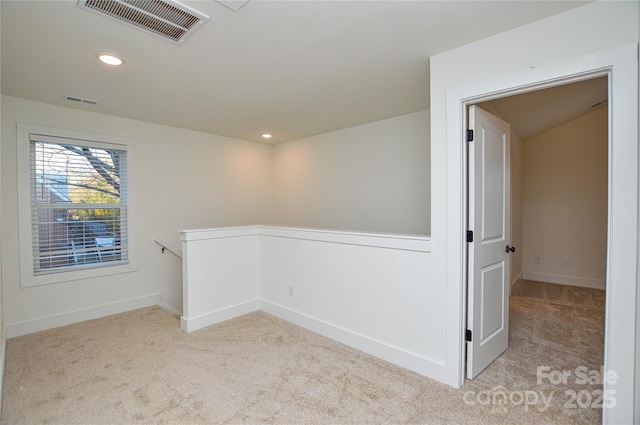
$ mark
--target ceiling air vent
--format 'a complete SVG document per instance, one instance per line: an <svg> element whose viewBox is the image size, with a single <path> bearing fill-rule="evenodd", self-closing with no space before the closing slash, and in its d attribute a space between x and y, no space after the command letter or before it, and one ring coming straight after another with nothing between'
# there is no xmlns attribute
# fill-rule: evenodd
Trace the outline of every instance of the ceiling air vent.
<svg viewBox="0 0 640 425"><path fill-rule="evenodd" d="M170 40L176 43L181 43L204 24L208 21L209 17L175 1L167 0L78 0L78 6L109 18L149 32L154 35Z"/></svg>
<svg viewBox="0 0 640 425"><path fill-rule="evenodd" d="M87 104L94 105L98 105L98 101L87 99L82 98L74 96L64 95L65 99L70 101Z"/></svg>

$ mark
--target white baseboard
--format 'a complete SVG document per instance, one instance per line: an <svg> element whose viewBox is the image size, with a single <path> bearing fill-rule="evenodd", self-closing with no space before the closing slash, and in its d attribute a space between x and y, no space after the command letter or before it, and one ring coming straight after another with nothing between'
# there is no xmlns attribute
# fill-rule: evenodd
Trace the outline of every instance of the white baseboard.
<svg viewBox="0 0 640 425"><path fill-rule="evenodd" d="M161 308L168 313L174 316L180 317L182 316L182 312L164 303L160 303L160 308Z"/></svg>
<svg viewBox="0 0 640 425"><path fill-rule="evenodd" d="M226 308L199 316L187 319L183 315L181 318L181 327L183 331L191 332L228 320L253 312L259 310L259 299L255 299Z"/></svg>
<svg viewBox="0 0 640 425"><path fill-rule="evenodd" d="M445 382L448 376L445 364L433 360L388 344L323 321L274 303L260 299L260 310L316 333L373 356L441 382Z"/></svg>
<svg viewBox="0 0 640 425"><path fill-rule="evenodd" d="M603 280L593 279L578 277L532 272L524 271L524 279L529 280L575 286L599 289L605 289L607 283Z"/></svg>
<svg viewBox="0 0 640 425"><path fill-rule="evenodd" d="M511 282L511 286L515 285L519 280L523 279L523 273L521 273L517 276Z"/></svg>
<svg viewBox="0 0 640 425"><path fill-rule="evenodd" d="M116 302L88 308L55 315L6 325L6 337L11 338L63 326L81 322L128 311L161 304L161 294L154 294L146 296Z"/></svg>

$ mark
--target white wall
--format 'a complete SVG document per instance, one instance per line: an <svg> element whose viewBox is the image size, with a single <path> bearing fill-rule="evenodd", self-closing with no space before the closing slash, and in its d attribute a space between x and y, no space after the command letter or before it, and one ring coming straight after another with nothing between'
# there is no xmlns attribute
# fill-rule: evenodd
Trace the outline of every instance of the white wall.
<svg viewBox="0 0 640 425"><path fill-rule="evenodd" d="M606 275L607 221L608 113L607 108L601 107L562 125L524 141L523 165L524 227L524 275L526 279L599 288L604 290ZM570 266L566 267L563 263L564 259L570 259ZM540 264L534 264L534 257L540 257Z"/></svg>
<svg viewBox="0 0 640 425"><path fill-rule="evenodd" d="M16 122L134 138L136 143L137 219L139 268L137 273L24 289L20 287L17 267L4 270L5 297L12 300L6 311L11 336L158 302L178 315L182 309L181 260L167 251L163 256L153 239L159 239L174 251L181 252L177 229L241 225L272 222L330 228L426 234L429 228L429 119L427 111L407 115L330 133L274 147L169 127L43 104L3 95L2 165L3 228L8 229L3 238L4 248L17 246ZM4 264L18 264L17 249L5 250ZM277 206L273 212L270 204L274 199Z"/></svg>
<svg viewBox="0 0 640 425"><path fill-rule="evenodd" d="M432 325L448 329L446 340L433 342L447 345L447 366L450 372L447 382L460 386L462 373L462 325L464 250L462 231L464 199L460 191L464 186L461 172L462 164L461 122L447 120L460 114L459 104L448 107L448 97L460 100L459 96L486 93L480 90L480 86L488 88L507 87L525 80L526 75L541 77L549 68L568 67L575 63L567 60L638 43L638 2L595 2L549 18L468 45L431 58L431 155L432 163L431 178L432 184L431 201L432 209L431 238L434 269L431 278L447 286L447 294L438 301L445 306L443 313L445 322ZM631 367L622 385L625 393L619 397L620 417L630 422L629 407L634 405L633 388L629 391L629 378L639 369ZM633 90L627 95L634 96L636 107L631 109L629 130L637 123L637 94ZM628 162L636 162L628 168L630 175L637 167L638 155L631 155ZM618 352L611 351L609 358L624 363ZM637 135L628 130L631 146L637 142ZM624 117L625 110L614 110L618 116ZM636 261L636 247L629 255L633 256L632 263ZM637 221L637 204L631 211ZM630 193L628 199L634 200L638 193ZM629 228L636 229L635 223Z"/></svg>
<svg viewBox="0 0 640 425"><path fill-rule="evenodd" d="M182 321L183 330L191 331L259 309L386 360L436 379L442 379L445 348L430 341L442 339L444 330L429 326L440 319L437 315L438 306L433 302L444 289L430 278L429 238L424 236L400 235L268 226L247 226L243 227L183 231L185 299Z"/></svg>
<svg viewBox="0 0 640 425"><path fill-rule="evenodd" d="M181 329L189 332L257 310L260 291L259 254L258 227L254 226L200 230L188 230L181 232L183 259L183 314L181 318Z"/></svg>
<svg viewBox="0 0 640 425"><path fill-rule="evenodd" d="M168 253L163 254L152 239L159 237L174 247L180 247L178 229L253 224L269 220L270 213L272 166L272 147L265 145L175 128L44 104L11 97L2 96L2 238L4 299L12 301L5 304L6 325L11 334L33 331L150 304L163 303L173 311L180 312L182 305L181 262ZM16 123L24 123L133 138L136 144L137 221L138 271L107 277L27 288L20 288L18 269L18 232L16 149Z"/></svg>
<svg viewBox="0 0 640 425"><path fill-rule="evenodd" d="M429 239L423 236L407 240L398 235L383 234L371 235L347 234L340 232L310 232L304 229L278 229L268 228L261 232L260 241L261 308L270 313L356 348L435 379L443 379L443 365L446 355L445 346L432 343L443 338L444 329L429 325L440 320L437 301L445 290L431 277L430 271L433 266L429 252ZM289 294L289 285L294 287L294 297Z"/></svg>
<svg viewBox="0 0 640 425"><path fill-rule="evenodd" d="M253 224L268 222L302 224L309 226L427 234L429 221L428 148L428 115L426 111L326 134L276 147L264 145L158 125L54 106L3 96L2 134L3 216L5 264L18 264L17 250L8 248L17 245L16 122L134 138L136 142L137 202L137 222L139 254L138 273L24 289L20 287L17 267L4 269L5 298L13 300L5 312L11 334L28 332L156 302L159 296L167 310L180 314L182 306L181 260L167 252L163 256L153 239L159 239L174 251L180 251L177 229ZM278 208L272 214L271 203L274 197Z"/></svg>
<svg viewBox="0 0 640 425"><path fill-rule="evenodd" d="M303 139L275 146L274 154L274 224L293 226L397 233L430 234L430 196L429 173L430 168L429 139L429 117L428 110Z"/></svg>

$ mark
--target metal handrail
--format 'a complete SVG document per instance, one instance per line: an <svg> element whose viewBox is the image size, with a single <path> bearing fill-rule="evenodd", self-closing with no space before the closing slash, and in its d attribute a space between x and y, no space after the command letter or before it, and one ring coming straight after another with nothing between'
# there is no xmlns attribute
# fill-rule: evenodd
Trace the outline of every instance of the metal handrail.
<svg viewBox="0 0 640 425"><path fill-rule="evenodd" d="M178 253L170 248L163 242L156 238L157 239L153 239L153 241L162 247L162 252L164 255L165 250L169 252L179 258L182 259L182 256Z"/></svg>

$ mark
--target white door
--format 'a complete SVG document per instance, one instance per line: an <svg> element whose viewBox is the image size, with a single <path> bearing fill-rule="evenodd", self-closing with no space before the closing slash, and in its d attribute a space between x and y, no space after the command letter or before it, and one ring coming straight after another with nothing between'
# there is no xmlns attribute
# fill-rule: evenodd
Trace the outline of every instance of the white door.
<svg viewBox="0 0 640 425"><path fill-rule="evenodd" d="M508 254L513 248L509 246L510 168L510 125L476 106L470 106L469 111L469 127L473 132L473 140L469 142L468 229L473 235L468 232L468 250L467 349L467 378L473 379L502 353L507 349L509 314L508 308L509 286L509 267Z"/></svg>

